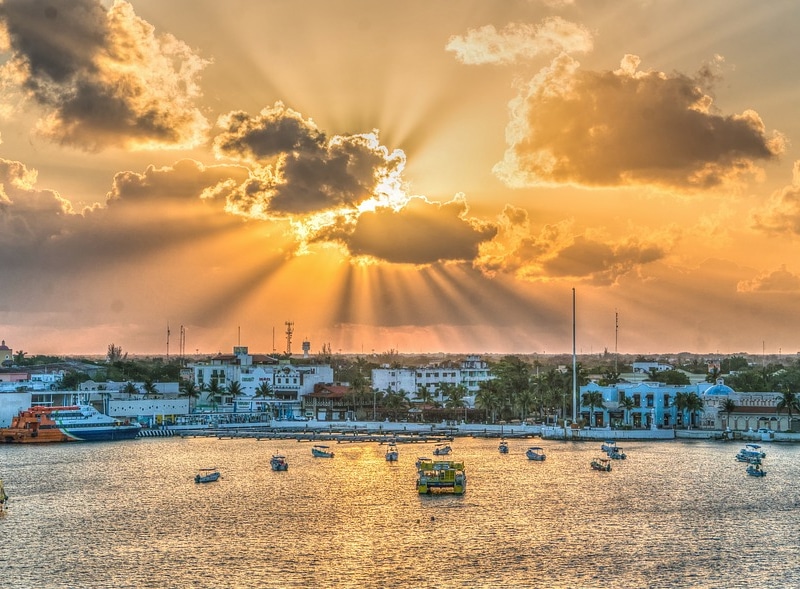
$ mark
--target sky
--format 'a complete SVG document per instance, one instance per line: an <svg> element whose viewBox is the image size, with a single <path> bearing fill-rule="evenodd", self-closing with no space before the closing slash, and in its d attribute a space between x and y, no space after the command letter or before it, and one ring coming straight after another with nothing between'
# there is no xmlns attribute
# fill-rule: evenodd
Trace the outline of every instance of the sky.
<svg viewBox="0 0 800 589"><path fill-rule="evenodd" d="M325 346L342 353L496 353L503 354L608 353L791 354L800 353L800 69L795 40L800 4L793 0L410 0L380 3L373 0L0 0L0 336L12 350L36 354L105 354L111 342L131 354L217 353L245 344L253 353L285 352L287 323L292 323L292 352L308 340L313 355Z"/></svg>

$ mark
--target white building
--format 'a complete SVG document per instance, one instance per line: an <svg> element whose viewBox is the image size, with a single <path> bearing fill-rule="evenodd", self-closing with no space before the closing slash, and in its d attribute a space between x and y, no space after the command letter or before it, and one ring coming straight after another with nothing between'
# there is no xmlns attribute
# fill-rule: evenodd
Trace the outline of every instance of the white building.
<svg viewBox="0 0 800 589"><path fill-rule="evenodd" d="M476 355L470 355L456 368L444 365L437 365L413 368L394 368L388 367L373 369L371 374L373 389L380 391L404 392L414 397L422 386L435 393L442 384L462 385L467 389L469 396L474 396L477 392L481 383L492 379L488 364Z"/></svg>
<svg viewBox="0 0 800 589"><path fill-rule="evenodd" d="M333 369L330 365L307 364L296 365L287 360L279 360L273 357L264 355L250 355L246 346L235 346L232 354L219 355L206 362L198 362L192 365L194 382L200 388L206 387L215 381L220 388L228 388L232 382L238 382L242 393L235 399L227 398L227 403L235 403L239 411L255 410L260 401L255 400L260 385L267 383L275 400L270 403L281 405L281 415L290 416L300 413L300 402L303 396L312 393L316 384L333 383Z"/></svg>

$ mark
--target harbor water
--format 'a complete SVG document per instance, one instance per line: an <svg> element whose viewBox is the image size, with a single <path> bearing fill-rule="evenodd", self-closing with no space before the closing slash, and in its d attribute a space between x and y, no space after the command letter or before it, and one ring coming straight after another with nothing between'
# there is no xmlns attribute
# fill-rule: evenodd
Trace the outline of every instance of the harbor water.
<svg viewBox="0 0 800 589"><path fill-rule="evenodd" d="M741 444L709 441L630 442L622 445L628 459L614 461L611 473L590 470L590 460L602 455L598 443L509 439L509 454L498 453L498 439L455 438L451 457L465 461L469 485L464 496L419 496L415 487L417 457L432 454L433 444L400 444L398 462L384 460L385 446L375 443L334 443L335 458L312 458L310 443L204 438L149 438L123 442L1 446L0 475L10 498L8 510L0 515L0 585L3 589L56 588L450 588L481 587L504 588L669 588L800 587L800 445L764 444L766 478L749 477L734 457ZM218 466L223 476L216 483L194 484L197 468ZM524 454L529 445L542 445L547 455L545 462L529 461ZM285 454L290 465L287 472L270 471L271 454Z"/></svg>

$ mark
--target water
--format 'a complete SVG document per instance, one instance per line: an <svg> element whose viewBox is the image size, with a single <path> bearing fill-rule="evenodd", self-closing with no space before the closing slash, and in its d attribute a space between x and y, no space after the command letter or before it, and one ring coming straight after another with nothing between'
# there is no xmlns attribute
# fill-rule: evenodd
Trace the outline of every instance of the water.
<svg viewBox="0 0 800 589"><path fill-rule="evenodd" d="M372 443L334 445L335 459L312 459L308 443L196 438L152 438L125 442L0 447L0 475L11 498L9 510L0 516L0 585L3 589L54 588L418 588L495 587L499 588L800 587L800 446L766 444L765 479L749 478L734 457L738 443L672 441L622 444L628 460L614 461L612 473L592 472L588 462L600 454L598 442L544 442L546 462L527 461L523 452L532 441L510 440L509 455L498 454L498 440L456 438L452 456L466 461L469 488L464 496L418 496L415 487L415 459L432 453L432 445L401 445L398 463L386 463L383 446ZM204 486L193 482L196 467L220 466L222 480ZM268 458L277 451L288 456L288 472L271 472Z"/></svg>

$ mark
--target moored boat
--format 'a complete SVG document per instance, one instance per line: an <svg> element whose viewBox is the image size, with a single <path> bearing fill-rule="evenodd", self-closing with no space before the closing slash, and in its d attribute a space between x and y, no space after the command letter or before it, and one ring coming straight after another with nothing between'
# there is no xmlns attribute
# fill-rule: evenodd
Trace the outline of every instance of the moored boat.
<svg viewBox="0 0 800 589"><path fill-rule="evenodd" d="M50 443L54 442L130 440L136 438L141 430L141 424L119 420L101 413L90 405L74 405L70 406L34 406L14 416L9 427L0 428L0 442L9 443Z"/></svg>
<svg viewBox="0 0 800 589"><path fill-rule="evenodd" d="M0 511L3 511L7 509L7 505L9 498L4 488L3 482L4 481L0 480Z"/></svg>
<svg viewBox="0 0 800 589"><path fill-rule="evenodd" d="M616 449L616 441L614 440L607 440L602 444L601 445L601 450L607 453L608 453Z"/></svg>
<svg viewBox="0 0 800 589"><path fill-rule="evenodd" d="M448 494L463 495L466 489L466 479L465 466L462 461L436 460L420 460L418 467L417 489L419 494Z"/></svg>
<svg viewBox="0 0 800 589"><path fill-rule="evenodd" d="M195 476L195 483L208 483L216 481L220 478L221 475L219 471L215 466L210 468L204 468L198 469L198 472Z"/></svg>
<svg viewBox="0 0 800 589"><path fill-rule="evenodd" d="M591 468L595 470L607 472L613 470L609 458L596 458L591 461Z"/></svg>
<svg viewBox="0 0 800 589"><path fill-rule="evenodd" d="M626 459L626 455L621 447L616 447L607 452L607 456L611 459L618 460L622 459Z"/></svg>
<svg viewBox="0 0 800 589"><path fill-rule="evenodd" d="M329 450L329 447L326 445L316 445L312 447L312 454L314 457L333 458L334 456L334 452Z"/></svg>
<svg viewBox="0 0 800 589"><path fill-rule="evenodd" d="M499 445L499 452L503 454L507 454L509 451L508 443L504 440L502 440Z"/></svg>
<svg viewBox="0 0 800 589"><path fill-rule="evenodd" d="M750 443L745 445L745 447L741 449L737 455L737 459L746 458L766 458L766 453L761 450L761 446L757 444Z"/></svg>
<svg viewBox="0 0 800 589"><path fill-rule="evenodd" d="M438 456L443 455L447 455L451 453L452 449L449 444L437 444L435 450L434 448L433 454Z"/></svg>
<svg viewBox="0 0 800 589"><path fill-rule="evenodd" d="M394 442L390 442L390 443L385 454L386 461L398 461L399 457L399 452L397 447Z"/></svg>
<svg viewBox="0 0 800 589"><path fill-rule="evenodd" d="M529 460L538 461L543 461L547 458L542 447L531 447L526 450L526 455Z"/></svg>
<svg viewBox="0 0 800 589"><path fill-rule="evenodd" d="M747 467L746 471L748 475L756 477L764 477L767 473L762 468L760 464L752 464Z"/></svg>
<svg viewBox="0 0 800 589"><path fill-rule="evenodd" d="M284 471L288 470L288 463L284 455L277 454L272 456L270 463L272 471Z"/></svg>

